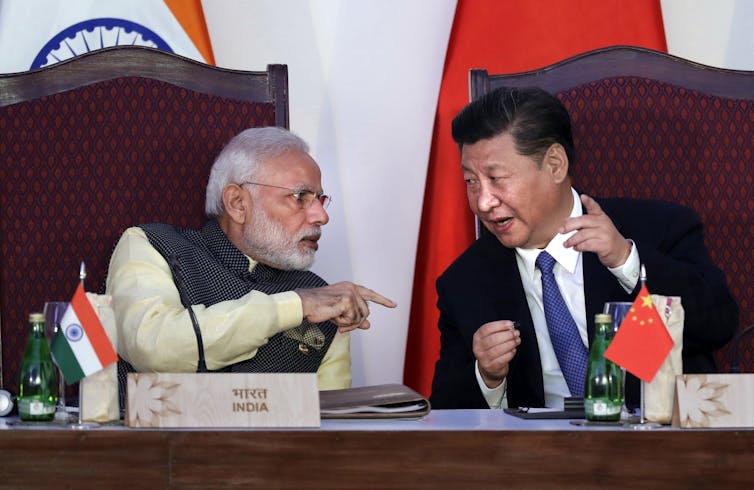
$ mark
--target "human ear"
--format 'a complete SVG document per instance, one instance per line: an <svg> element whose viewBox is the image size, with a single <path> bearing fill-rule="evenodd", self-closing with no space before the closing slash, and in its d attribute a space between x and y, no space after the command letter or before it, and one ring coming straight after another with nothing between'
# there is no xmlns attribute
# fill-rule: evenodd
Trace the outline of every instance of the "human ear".
<svg viewBox="0 0 754 490"><path fill-rule="evenodd" d="M247 210L251 204L248 196L238 184L228 184L223 190L222 195L222 199L226 215L235 222L242 224L246 221Z"/></svg>
<svg viewBox="0 0 754 490"><path fill-rule="evenodd" d="M569 163L567 155L563 146L557 143L553 143L546 151L544 161L544 166L551 174L556 183L560 183L567 178L568 174Z"/></svg>

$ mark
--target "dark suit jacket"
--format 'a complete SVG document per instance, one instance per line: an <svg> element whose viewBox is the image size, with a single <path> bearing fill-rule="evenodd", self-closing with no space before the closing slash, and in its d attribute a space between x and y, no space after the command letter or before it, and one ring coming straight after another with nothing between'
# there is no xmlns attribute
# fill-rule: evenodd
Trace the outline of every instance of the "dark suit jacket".
<svg viewBox="0 0 754 490"><path fill-rule="evenodd" d="M532 321L515 258L515 250L506 248L491 233L485 233L466 250L437 280L441 353L435 368L431 398L432 408L488 408L475 377L472 339L475 331L485 323L498 320L514 320L520 323L521 343L511 364L507 380L507 397L509 406L544 407L544 394L540 357ZM693 211L672 203L623 199L605 199L598 202L624 236L634 241L647 272L649 293L680 297L685 311L683 359L684 373L716 372L712 353L730 340L738 325L738 307L728 291L724 274L714 265L704 244L701 220ZM633 301L640 288L640 283L631 294L626 293L611 272L601 264L595 253L583 253L583 268L588 336L591 343L594 333L594 315L601 312L605 301ZM638 381L631 376L627 384L627 403L632 407L638 405Z"/></svg>

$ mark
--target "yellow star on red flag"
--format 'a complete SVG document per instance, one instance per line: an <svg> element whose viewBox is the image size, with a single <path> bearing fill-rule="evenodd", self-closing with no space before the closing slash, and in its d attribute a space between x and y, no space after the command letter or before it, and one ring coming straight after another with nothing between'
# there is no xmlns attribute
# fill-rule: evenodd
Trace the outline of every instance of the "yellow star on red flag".
<svg viewBox="0 0 754 490"><path fill-rule="evenodd" d="M663 362L672 348L673 342L652 301L646 286L643 286L632 306L619 328L614 338L605 353L605 357L619 365L646 382L651 382Z"/></svg>
<svg viewBox="0 0 754 490"><path fill-rule="evenodd" d="M639 298L641 299L642 303L641 307L645 307L654 308L651 298L648 293L644 295L643 296L640 292ZM645 289L641 290L644 291Z"/></svg>

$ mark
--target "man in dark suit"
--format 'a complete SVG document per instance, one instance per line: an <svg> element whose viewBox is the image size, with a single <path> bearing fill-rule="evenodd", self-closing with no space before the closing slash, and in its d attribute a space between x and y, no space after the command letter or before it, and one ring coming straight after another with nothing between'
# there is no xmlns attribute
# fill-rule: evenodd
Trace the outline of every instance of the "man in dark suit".
<svg viewBox="0 0 754 490"><path fill-rule="evenodd" d="M595 199L573 190L570 174L575 158L569 114L557 98L542 90L500 88L466 106L453 121L453 136L461 151L461 163L470 206L486 231L437 280L440 313L441 351L434 375L431 399L433 408L481 408L507 406L562 407L565 396L582 396L576 379L583 380L583 365L573 360L586 352L594 334L594 315L601 312L606 301L633 301L641 286L639 279L641 263L646 267L650 292L680 298L685 311L683 358L684 373L715 372L713 351L724 345L737 329L738 307L728 291L723 273L714 265L704 244L701 219L691 210L668 202L621 199ZM563 306L557 317L567 317L574 330L565 353L557 333L551 333L551 316L543 296L542 251L555 261L552 271ZM635 405L638 400L638 381L633 377L627 382L627 403Z"/></svg>

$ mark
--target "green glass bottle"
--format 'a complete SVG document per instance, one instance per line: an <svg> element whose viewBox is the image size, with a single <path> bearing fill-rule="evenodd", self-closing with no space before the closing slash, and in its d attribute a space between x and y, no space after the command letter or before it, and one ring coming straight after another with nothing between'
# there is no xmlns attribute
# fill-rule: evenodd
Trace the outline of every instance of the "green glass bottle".
<svg viewBox="0 0 754 490"><path fill-rule="evenodd" d="M621 368L603 356L613 337L612 318L607 314L596 314L595 319L595 336L590 350L585 385L584 405L586 419L590 421L619 421L623 402L623 380Z"/></svg>
<svg viewBox="0 0 754 490"><path fill-rule="evenodd" d="M50 421L54 418L58 397L58 384L57 373L52 360L47 340L45 336L44 317L43 313L31 313L29 316L30 330L23 357L20 375L18 402L19 418L24 421Z"/></svg>

